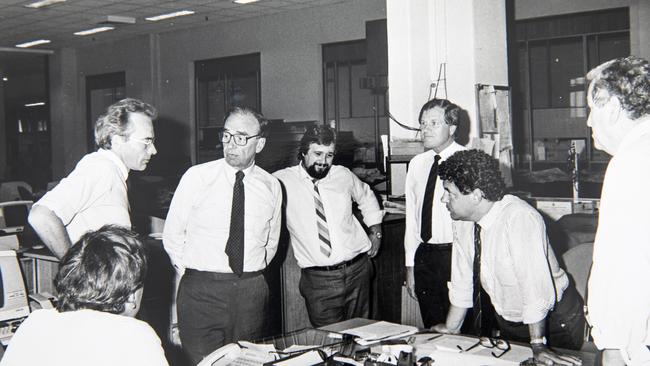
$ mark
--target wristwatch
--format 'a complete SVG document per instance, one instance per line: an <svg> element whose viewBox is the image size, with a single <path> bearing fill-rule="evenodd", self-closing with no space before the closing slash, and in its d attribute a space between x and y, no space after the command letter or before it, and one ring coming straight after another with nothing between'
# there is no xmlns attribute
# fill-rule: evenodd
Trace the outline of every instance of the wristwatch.
<svg viewBox="0 0 650 366"><path fill-rule="evenodd" d="M545 336L543 336L539 338L532 338L530 341L531 346L544 346L547 344L547 340Z"/></svg>
<svg viewBox="0 0 650 366"><path fill-rule="evenodd" d="M380 231L378 231L374 233L374 236L379 239L383 238L382 237L382 232Z"/></svg>

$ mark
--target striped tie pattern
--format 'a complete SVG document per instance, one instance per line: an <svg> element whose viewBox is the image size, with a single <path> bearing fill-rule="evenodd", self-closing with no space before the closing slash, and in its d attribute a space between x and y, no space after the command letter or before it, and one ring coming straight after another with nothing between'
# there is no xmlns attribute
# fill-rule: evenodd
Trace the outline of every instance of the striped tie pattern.
<svg viewBox="0 0 650 366"><path fill-rule="evenodd" d="M331 246L328 227L323 205L317 184L318 180L314 179L313 181L314 187L314 191L313 195L317 220L318 235L320 244L320 251L327 257L329 257L331 253Z"/></svg>

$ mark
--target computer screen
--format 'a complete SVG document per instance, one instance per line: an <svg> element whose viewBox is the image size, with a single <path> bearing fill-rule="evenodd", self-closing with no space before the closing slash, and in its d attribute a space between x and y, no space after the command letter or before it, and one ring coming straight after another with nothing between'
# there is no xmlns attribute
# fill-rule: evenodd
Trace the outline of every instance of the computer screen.
<svg viewBox="0 0 650 366"><path fill-rule="evenodd" d="M0 251L0 265L1 293L2 299L0 307L0 321L4 321L28 316L30 311L29 309L27 293L15 251Z"/></svg>
<svg viewBox="0 0 650 366"><path fill-rule="evenodd" d="M0 230L6 234L10 234L22 232L27 224L27 218L33 202L31 201L9 201L5 202L0 202Z"/></svg>

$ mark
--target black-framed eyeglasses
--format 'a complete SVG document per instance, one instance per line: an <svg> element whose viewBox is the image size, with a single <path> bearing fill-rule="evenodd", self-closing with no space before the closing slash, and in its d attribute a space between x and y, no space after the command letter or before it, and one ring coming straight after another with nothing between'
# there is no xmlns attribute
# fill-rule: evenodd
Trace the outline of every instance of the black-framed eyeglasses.
<svg viewBox="0 0 650 366"><path fill-rule="evenodd" d="M467 352L475 348L480 345L485 348L495 348L498 350L503 351L498 354L493 351L491 353L493 357L498 358L502 357L506 353L511 349L511 347L508 341L501 339L492 338L486 337L480 337L478 341L474 344L465 349L464 349L457 344L457 348L462 352Z"/></svg>
<svg viewBox="0 0 650 366"><path fill-rule="evenodd" d="M225 143L229 143L233 138L235 143L235 144L241 146L245 146L248 142L248 140L256 137L260 137L262 135L258 134L249 136L245 135L236 134L236 135L226 131L222 131L224 132L221 132L221 142L225 144Z"/></svg>

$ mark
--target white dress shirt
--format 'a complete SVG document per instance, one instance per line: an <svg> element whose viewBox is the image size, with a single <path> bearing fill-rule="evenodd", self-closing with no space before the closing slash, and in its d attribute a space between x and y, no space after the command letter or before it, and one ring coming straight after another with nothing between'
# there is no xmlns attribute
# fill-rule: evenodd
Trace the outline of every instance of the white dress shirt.
<svg viewBox="0 0 650 366"><path fill-rule="evenodd" d="M168 366L160 340L152 328L146 323L135 318L87 309L74 311L60 312L54 309L33 311L18 329L0 362L1 366L37 365L60 366L85 366L89 365L106 366L122 365L145 366Z"/></svg>
<svg viewBox="0 0 650 366"><path fill-rule="evenodd" d="M405 264L409 267L414 266L414 258L418 245L423 242L420 235L422 214L422 205L430 170L434 162L435 155L440 155L439 164L458 151L466 149L458 143L454 142L440 153L430 150L413 157L409 164L405 184L406 224L404 241L405 251ZM431 239L427 243L451 243L453 239L452 222L449 211L441 201L444 191L442 180L437 178L433 199Z"/></svg>
<svg viewBox="0 0 650 366"><path fill-rule="evenodd" d="M499 201L495 202L491 209L478 223L481 227L481 283L484 290L488 293L497 313L508 321L530 324L535 323L545 318L547 314L561 298L569 283L567 275L559 266L553 251L549 244L544 222L540 214L523 200L511 195L506 195ZM455 235L452 250L451 282L449 288L450 303L462 308L472 308L473 301L474 222L455 221L454 226Z"/></svg>
<svg viewBox="0 0 650 366"><path fill-rule="evenodd" d="M225 250L230 231L230 220L232 205L233 187L237 170L226 163L224 159L213 161L191 167L183 176L174 194L166 220L163 235L163 244L174 266L182 272L184 268L223 273L232 273ZM252 272L264 269L272 259L277 251L281 222L282 193L279 181L255 164L243 171L245 175L243 179L245 198L245 229L244 272Z"/></svg>
<svg viewBox="0 0 650 366"><path fill-rule="evenodd" d="M316 266L334 265L353 258L357 255L369 251L371 243L362 226L354 216L352 210L352 201L356 202L363 216L363 220L367 227L382 223L383 213L373 192L368 185L355 176L349 169L334 164L325 178L318 180L318 187L326 216L332 250L329 258L321 253L317 225L317 219L313 195L314 189L312 178L299 163L298 165L277 171L273 174L283 183L286 194L286 224L290 234L295 257L301 268Z"/></svg>
<svg viewBox="0 0 650 366"><path fill-rule="evenodd" d="M78 163L73 171L40 199L35 205L41 205L48 208L60 218L64 225L72 243L76 242L82 235L89 231L98 229L107 224L114 224L130 228L131 224L129 213L129 206L126 182L129 170L118 156L109 150L100 149L83 157Z"/></svg>
<svg viewBox="0 0 650 366"><path fill-rule="evenodd" d="M594 246L593 263L588 285L588 321L593 326L592 334L598 348L614 348L626 351L633 361L642 351L648 358L646 345L650 344L650 288L648 284L650 277L650 198L647 186L650 181L650 121L640 124L632 130L621 144L616 154L611 160L607 169L603 186L599 214L599 222Z"/></svg>

